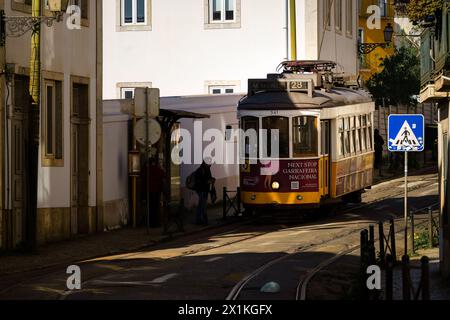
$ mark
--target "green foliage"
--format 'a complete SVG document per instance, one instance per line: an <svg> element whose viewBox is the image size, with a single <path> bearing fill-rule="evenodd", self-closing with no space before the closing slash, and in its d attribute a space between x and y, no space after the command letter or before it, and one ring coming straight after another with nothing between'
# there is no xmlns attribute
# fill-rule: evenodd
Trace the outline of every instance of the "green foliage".
<svg viewBox="0 0 450 320"><path fill-rule="evenodd" d="M414 244L416 249L425 249L429 248L430 243L429 242L429 236L428 229L424 230L424 231L417 233L414 234ZM439 239L436 232L434 232L432 241L433 239L432 247L437 247L439 244Z"/></svg>
<svg viewBox="0 0 450 320"><path fill-rule="evenodd" d="M408 17L413 24L419 24L420 22L428 20L429 17L435 17L436 13L440 12L443 6L444 2L443 0L411 0L407 7L407 11Z"/></svg>
<svg viewBox="0 0 450 320"><path fill-rule="evenodd" d="M420 63L417 49L410 47L402 47L396 51L395 54L385 58L381 64L383 71L375 74L368 80L366 84L369 91L374 97L380 106L384 97L386 105L407 104L414 104L417 102L416 97L419 93L420 89Z"/></svg>

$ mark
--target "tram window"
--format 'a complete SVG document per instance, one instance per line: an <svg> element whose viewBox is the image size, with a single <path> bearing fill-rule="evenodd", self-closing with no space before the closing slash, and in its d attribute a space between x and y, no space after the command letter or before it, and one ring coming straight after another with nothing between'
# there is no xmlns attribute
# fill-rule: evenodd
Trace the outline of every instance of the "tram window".
<svg viewBox="0 0 450 320"><path fill-rule="evenodd" d="M339 150L341 156L342 154L342 157L345 153L344 144L345 146L344 133L344 120L343 118L338 120L339 130L340 148Z"/></svg>
<svg viewBox="0 0 450 320"><path fill-rule="evenodd" d="M289 158L289 118L283 117L264 117L262 123L262 129L267 130L266 133L267 138L263 140L261 145L262 149L262 157L275 158ZM272 152L272 146L278 146L279 150L279 155L273 154L276 151ZM272 131L273 130L278 130L278 136Z"/></svg>
<svg viewBox="0 0 450 320"><path fill-rule="evenodd" d="M365 115L361 116L360 115L361 121L361 147L362 151L366 151L367 149L367 124Z"/></svg>
<svg viewBox="0 0 450 320"><path fill-rule="evenodd" d="M302 116L293 118L293 157L312 157L318 155L318 137L317 118L308 116Z"/></svg>
<svg viewBox="0 0 450 320"><path fill-rule="evenodd" d="M259 130L259 118L253 117L243 117L242 120L242 128L244 131L244 138L245 158L258 158ZM253 133L256 136L252 137Z"/></svg>
<svg viewBox="0 0 450 320"><path fill-rule="evenodd" d="M372 127L370 126L369 125L367 131L368 129L367 142L367 149L369 150L373 150L372 147Z"/></svg>
<svg viewBox="0 0 450 320"><path fill-rule="evenodd" d="M356 127L355 140L355 144L356 152L360 152L361 150L361 143L360 145L361 137L361 121L360 116L356 116Z"/></svg>
<svg viewBox="0 0 450 320"><path fill-rule="evenodd" d="M349 118L345 118L344 124L345 134L345 155L350 154L350 120Z"/></svg>
<svg viewBox="0 0 450 320"><path fill-rule="evenodd" d="M353 115L351 118L350 116L350 120L351 136L351 153L356 153L356 133L355 118Z"/></svg>

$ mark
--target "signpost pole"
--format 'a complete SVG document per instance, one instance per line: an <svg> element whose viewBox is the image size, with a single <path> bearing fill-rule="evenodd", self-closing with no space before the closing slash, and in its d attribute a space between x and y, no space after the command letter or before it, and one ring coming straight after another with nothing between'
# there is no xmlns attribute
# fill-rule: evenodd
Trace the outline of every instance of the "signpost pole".
<svg viewBox="0 0 450 320"><path fill-rule="evenodd" d="M405 256L408 255L408 152L404 152L405 164L404 163L405 173L405 179L404 186L405 184L404 209L404 233L405 231L404 238L404 248Z"/></svg>
<svg viewBox="0 0 450 320"><path fill-rule="evenodd" d="M146 165L147 163L146 170L146 217L147 215L146 224L147 234L149 234L149 230L150 226L149 222L150 216L150 202L149 204L150 198L149 192L150 184L150 163L149 154L150 149L149 144L150 144L149 139L149 119L148 96L148 88L145 88L145 104L146 110L145 108L146 134L145 149Z"/></svg>
<svg viewBox="0 0 450 320"><path fill-rule="evenodd" d="M424 120L425 120L423 115L412 115L408 114L402 115L396 114L389 116L388 127L388 136L389 140L388 147L389 151L394 152L404 152L404 223L404 253L406 257L408 254L408 152L420 152L424 150L425 130ZM411 235L412 247L412 251L414 251L414 234L412 230Z"/></svg>

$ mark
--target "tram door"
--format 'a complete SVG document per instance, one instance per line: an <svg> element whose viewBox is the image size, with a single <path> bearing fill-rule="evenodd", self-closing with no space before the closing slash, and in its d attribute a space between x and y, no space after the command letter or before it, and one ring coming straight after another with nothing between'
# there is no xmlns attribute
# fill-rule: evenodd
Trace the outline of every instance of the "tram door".
<svg viewBox="0 0 450 320"><path fill-rule="evenodd" d="M330 173L330 166L331 162L330 155L330 120L325 120L321 122L321 156L322 158L320 171L322 172L320 179L322 179L321 184L324 196L329 195Z"/></svg>

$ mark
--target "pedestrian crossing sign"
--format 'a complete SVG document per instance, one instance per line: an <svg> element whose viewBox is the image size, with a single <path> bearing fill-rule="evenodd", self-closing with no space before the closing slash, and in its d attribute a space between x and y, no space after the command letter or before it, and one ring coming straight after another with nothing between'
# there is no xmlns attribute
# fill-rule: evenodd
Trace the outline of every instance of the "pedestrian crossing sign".
<svg viewBox="0 0 450 320"><path fill-rule="evenodd" d="M388 149L392 152L422 152L424 149L425 132L424 127L424 115L394 114L389 116L388 125Z"/></svg>

